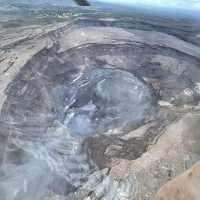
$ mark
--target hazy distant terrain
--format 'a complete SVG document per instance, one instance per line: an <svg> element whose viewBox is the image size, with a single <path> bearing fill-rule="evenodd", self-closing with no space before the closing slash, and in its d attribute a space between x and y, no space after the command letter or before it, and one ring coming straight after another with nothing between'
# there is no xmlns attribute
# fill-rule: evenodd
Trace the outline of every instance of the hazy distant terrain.
<svg viewBox="0 0 200 200"><path fill-rule="evenodd" d="M72 0L36 0L38 1L30 0L0 0L1 3L11 4L16 3L22 3L32 5L36 5L47 4L47 3L51 5L55 5L66 6L75 5Z"/></svg>

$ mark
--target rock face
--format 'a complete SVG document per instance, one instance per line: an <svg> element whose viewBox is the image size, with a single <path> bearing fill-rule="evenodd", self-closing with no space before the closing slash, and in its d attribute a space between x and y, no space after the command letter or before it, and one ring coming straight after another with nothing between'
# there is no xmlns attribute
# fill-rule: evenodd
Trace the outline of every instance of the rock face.
<svg viewBox="0 0 200 200"><path fill-rule="evenodd" d="M62 23L47 25L43 28L31 26L24 29L19 29L21 36L16 40L18 33L7 30L1 31L0 68L1 72L0 81L0 113L0 195L3 200L109 200L153 200L158 189L167 182L182 173L200 159L199 134L199 126L200 122L199 107L200 89L199 85L200 69L200 48L192 36L185 33L184 39L178 37L186 28L185 21L174 22L176 26L175 34L170 34L172 27L158 28L165 25L165 19L160 16L158 22L153 16L149 15L145 18L146 26L143 21L138 22L134 16L124 17L122 22L117 13L112 22L107 20L105 16L96 12L94 21L89 14L89 19L74 18ZM160 25L150 24L149 18Z"/></svg>
<svg viewBox="0 0 200 200"><path fill-rule="evenodd" d="M157 195L156 199L159 200L197 200L199 199L200 179L200 164L198 161L198 163L188 170L183 174L171 181L161 188Z"/></svg>

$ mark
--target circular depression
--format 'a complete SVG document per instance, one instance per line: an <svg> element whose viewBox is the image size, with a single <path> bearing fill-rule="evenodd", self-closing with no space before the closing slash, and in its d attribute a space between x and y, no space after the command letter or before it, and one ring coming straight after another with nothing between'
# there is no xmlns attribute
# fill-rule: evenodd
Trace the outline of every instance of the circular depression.
<svg viewBox="0 0 200 200"><path fill-rule="evenodd" d="M143 122L151 114L154 107L155 99L152 88L141 78L123 69L114 68L113 66L101 67L78 63L70 61L61 61L61 56L52 50L44 50L33 57L21 70L16 77L10 84L7 89L7 98L2 109L1 117L4 124L5 130L9 130L9 137L6 137L5 160L4 158L5 166L9 165L12 172L12 176L6 180L3 187L7 196L9 192L6 188L5 184L13 185L17 184L16 192L17 198L27 195L21 186L24 180L28 183L27 188L34 186L37 191L37 184L41 176L43 177L43 184L41 187L41 193L38 199L42 198L46 190L50 186L59 193L63 192L64 188L59 190L59 192L55 188L54 180L64 180L64 187L72 188L68 191L64 191L64 193L70 192L73 188L81 185L93 171L97 170L98 166L89 158L82 145L86 138L98 134L104 135L105 132L112 132L113 128L122 130L134 128ZM11 177L17 175L16 181L13 183ZM5 169L4 174L10 173ZM66 51L66 57L70 56L68 55Z"/></svg>

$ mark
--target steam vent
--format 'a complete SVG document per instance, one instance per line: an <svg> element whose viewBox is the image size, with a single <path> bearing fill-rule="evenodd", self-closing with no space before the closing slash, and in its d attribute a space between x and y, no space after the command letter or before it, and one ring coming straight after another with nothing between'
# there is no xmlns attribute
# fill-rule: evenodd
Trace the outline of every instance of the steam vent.
<svg viewBox="0 0 200 200"><path fill-rule="evenodd" d="M199 38L200 30L199 21L193 19L173 18L168 19L164 16L159 17L155 14L128 13L122 14L115 12L75 8L49 8L48 12L42 7L31 8L27 6L12 5L0 12L0 200L155 200L155 196L161 187L194 165L200 158L200 42ZM2 12L6 12L8 20L3 19ZM17 19L13 20L13 11ZM27 17L31 12L32 18ZM192 198L186 200L197 200Z"/></svg>

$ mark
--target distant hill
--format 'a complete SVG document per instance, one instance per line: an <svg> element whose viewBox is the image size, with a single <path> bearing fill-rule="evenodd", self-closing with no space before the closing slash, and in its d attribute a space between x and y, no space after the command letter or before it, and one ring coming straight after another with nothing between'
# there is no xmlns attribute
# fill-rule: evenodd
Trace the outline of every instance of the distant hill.
<svg viewBox="0 0 200 200"><path fill-rule="evenodd" d="M48 4L62 6L69 6L76 5L73 2L73 0L0 0L0 3L4 3L4 4L8 3L9 4L18 3L31 4L35 5L40 4Z"/></svg>

